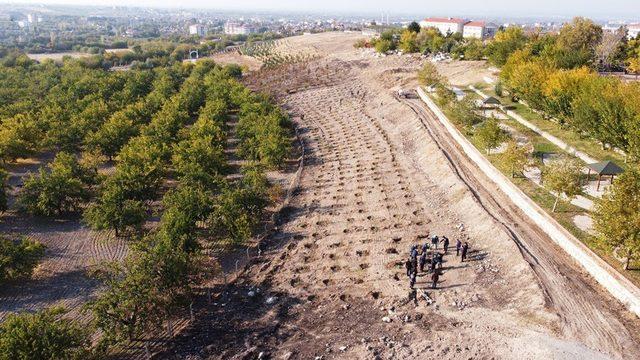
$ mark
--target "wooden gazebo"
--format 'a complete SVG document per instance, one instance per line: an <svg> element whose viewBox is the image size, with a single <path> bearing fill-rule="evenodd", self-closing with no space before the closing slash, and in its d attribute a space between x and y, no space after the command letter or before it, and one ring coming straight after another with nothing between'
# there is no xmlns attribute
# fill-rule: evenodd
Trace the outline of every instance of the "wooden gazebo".
<svg viewBox="0 0 640 360"><path fill-rule="evenodd" d="M612 161L605 161L586 165L588 169L588 174L587 179L589 179L591 172L595 172L598 176L597 189L595 190L599 191L600 183L603 176L611 176L611 183L613 183L614 176L618 175L624 172L624 170Z"/></svg>
<svg viewBox="0 0 640 360"><path fill-rule="evenodd" d="M485 107L498 107L502 105L500 101L496 98L492 96L490 96L482 100L482 105Z"/></svg>

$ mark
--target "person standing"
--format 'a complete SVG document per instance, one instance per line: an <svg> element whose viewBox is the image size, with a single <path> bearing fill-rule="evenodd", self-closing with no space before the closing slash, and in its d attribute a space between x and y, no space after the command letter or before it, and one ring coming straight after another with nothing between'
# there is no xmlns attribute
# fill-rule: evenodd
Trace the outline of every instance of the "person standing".
<svg viewBox="0 0 640 360"><path fill-rule="evenodd" d="M418 270L418 261L417 257L413 257L411 261L412 262L411 266L412 274L416 275Z"/></svg>
<svg viewBox="0 0 640 360"><path fill-rule="evenodd" d="M449 239L445 236L443 236L443 240L442 241L445 254L448 253L449 241Z"/></svg>
<svg viewBox="0 0 640 360"><path fill-rule="evenodd" d="M457 238L456 243L456 256L459 256L460 255L460 251L462 246L462 243L459 238L458 240Z"/></svg>
<svg viewBox="0 0 640 360"><path fill-rule="evenodd" d="M420 257L419 260L420 272L424 272L424 267L426 263L427 255L427 253L425 252L423 252Z"/></svg>
<svg viewBox="0 0 640 360"><path fill-rule="evenodd" d="M415 272L411 274L410 279L410 284L409 284L411 289L413 289L415 285L416 279L416 274Z"/></svg>
<svg viewBox="0 0 640 360"><path fill-rule="evenodd" d="M439 280L439 271L437 270L435 271L434 271L431 277L432 281L432 286L431 286L434 290L437 286L437 284Z"/></svg>
<svg viewBox="0 0 640 360"><path fill-rule="evenodd" d="M431 240L434 250L437 250L439 241L439 239L437 235L434 235Z"/></svg>
<svg viewBox="0 0 640 360"><path fill-rule="evenodd" d="M411 259L407 259L406 263L405 261L406 274L409 278L411 276L412 270L411 272L412 263Z"/></svg>
<svg viewBox="0 0 640 360"><path fill-rule="evenodd" d="M469 246L467 242L466 241L462 247L461 252L461 262L464 262L466 258Z"/></svg>
<svg viewBox="0 0 640 360"><path fill-rule="evenodd" d="M417 249L417 245L413 245L411 248L410 253L411 258L413 258L417 257L418 253Z"/></svg>

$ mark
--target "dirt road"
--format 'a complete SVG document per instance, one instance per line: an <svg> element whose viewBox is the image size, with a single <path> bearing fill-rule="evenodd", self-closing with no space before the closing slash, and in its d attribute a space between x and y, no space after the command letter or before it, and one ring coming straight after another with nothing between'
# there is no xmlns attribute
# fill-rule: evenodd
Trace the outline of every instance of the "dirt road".
<svg viewBox="0 0 640 360"><path fill-rule="evenodd" d="M248 266L243 275L199 311L195 321L160 357L235 359L270 358L297 359L401 359L422 358L465 359L472 358L565 359L636 358L640 357L639 323L579 269L558 247L520 214L461 153L418 101L401 102L393 96L395 89L415 86L414 74L421 64L419 59L395 56L382 58L352 48L354 35L324 34L290 41L290 48L300 41L325 55L312 63L256 75L246 81L275 93L295 116L306 147L305 169L298 189L277 230L267 239L268 248ZM432 303L421 297L416 305L408 300L409 284L403 267L411 245L424 243L433 234L470 242L470 258L464 263L449 249L437 289L430 289L430 275L420 272L416 285L420 295L425 291Z"/></svg>

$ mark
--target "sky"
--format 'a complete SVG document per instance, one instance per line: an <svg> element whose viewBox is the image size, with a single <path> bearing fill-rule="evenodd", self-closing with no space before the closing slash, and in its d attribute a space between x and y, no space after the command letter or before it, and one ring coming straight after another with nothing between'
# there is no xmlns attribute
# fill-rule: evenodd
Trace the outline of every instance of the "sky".
<svg viewBox="0 0 640 360"><path fill-rule="evenodd" d="M87 5L110 5L148 7L167 7L200 8L228 10L271 10L275 11L365 13L376 14L383 12L394 14L405 14L418 13L426 15L442 15L446 14L459 15L469 14L502 16L506 15L519 16L585 16L598 17L623 16L627 18L636 18L640 23L640 0L512 0L458 0L452 1L440 0L302 0L134 0L10 0L0 0L0 3L33 3Z"/></svg>

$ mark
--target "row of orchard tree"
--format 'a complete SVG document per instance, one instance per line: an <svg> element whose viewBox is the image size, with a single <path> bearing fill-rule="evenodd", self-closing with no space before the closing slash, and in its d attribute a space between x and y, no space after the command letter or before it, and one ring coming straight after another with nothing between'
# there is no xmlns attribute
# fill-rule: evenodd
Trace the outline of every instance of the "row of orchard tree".
<svg viewBox="0 0 640 360"><path fill-rule="evenodd" d="M149 70L136 70L126 74L84 69L79 63L50 69L42 65L18 70L27 73L42 71L58 73L57 82L45 84L44 99L29 99L29 104L1 110L4 116L0 128L11 139L0 144L4 161L56 152L56 156L47 165L27 178L18 193L17 203L21 210L37 215L51 217L68 216L82 212L85 224L97 230L113 230L116 235L130 238L130 251L125 261L101 264L93 273L104 282L104 289L86 308L93 316L95 326L102 332L100 346L89 349L86 332L78 325L59 318L58 310L12 317L0 326L0 352L18 356L31 346L13 338L13 334L24 332L21 339L27 339L33 323L54 321L59 332L39 343L53 355L68 351L81 357L93 352L105 350L112 345L140 338L146 332L162 326L169 326L176 313L188 303L194 288L214 266L203 252L220 241L240 243L254 234L272 194L263 169L281 166L289 152L290 126L287 116L265 96L248 91L237 79L237 69L205 62ZM229 117L237 118L238 155L245 160L239 180L229 180L230 167L225 152L229 130ZM42 247L26 242L7 241L0 244L32 255L21 275L28 276ZM158 226L144 227L150 215L159 210L160 215ZM15 256L13 268L18 270L21 256ZM56 341L56 336L72 341ZM112 172L99 170L113 167Z"/></svg>

